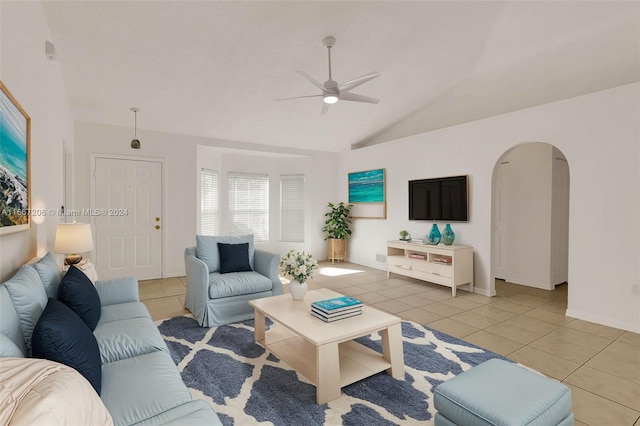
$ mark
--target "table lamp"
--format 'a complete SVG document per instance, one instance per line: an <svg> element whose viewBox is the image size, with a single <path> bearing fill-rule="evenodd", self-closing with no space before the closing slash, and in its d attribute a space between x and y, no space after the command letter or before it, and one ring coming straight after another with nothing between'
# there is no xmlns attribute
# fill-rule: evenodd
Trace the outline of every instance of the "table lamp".
<svg viewBox="0 0 640 426"><path fill-rule="evenodd" d="M66 254L65 261L65 265L74 265L81 261L82 257L79 253L87 252L93 250L93 243L91 225L87 223L78 223L74 222L72 223L58 224L56 234L54 249L56 253Z"/></svg>

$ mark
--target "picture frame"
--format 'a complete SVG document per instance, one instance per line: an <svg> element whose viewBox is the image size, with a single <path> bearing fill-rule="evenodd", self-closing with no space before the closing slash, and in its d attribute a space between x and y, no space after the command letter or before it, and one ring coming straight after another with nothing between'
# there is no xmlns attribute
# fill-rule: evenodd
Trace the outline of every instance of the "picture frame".
<svg viewBox="0 0 640 426"><path fill-rule="evenodd" d="M30 229L31 221L30 156L31 121L29 116L13 96L6 86L0 80L0 120L2 124L0 128L0 235L23 231Z"/></svg>
<svg viewBox="0 0 640 426"><path fill-rule="evenodd" d="M353 205L351 212L351 217L355 218L386 219L386 172L385 168L375 169L348 173L348 202Z"/></svg>

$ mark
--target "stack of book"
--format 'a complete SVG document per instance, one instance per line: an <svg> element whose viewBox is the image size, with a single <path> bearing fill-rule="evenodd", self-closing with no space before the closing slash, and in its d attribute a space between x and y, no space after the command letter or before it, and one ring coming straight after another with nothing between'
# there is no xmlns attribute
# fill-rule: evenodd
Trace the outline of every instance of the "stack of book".
<svg viewBox="0 0 640 426"><path fill-rule="evenodd" d="M345 296L340 297L313 302L311 305L311 314L316 317L326 322L330 322L355 316L362 314L362 309L363 303L357 299Z"/></svg>

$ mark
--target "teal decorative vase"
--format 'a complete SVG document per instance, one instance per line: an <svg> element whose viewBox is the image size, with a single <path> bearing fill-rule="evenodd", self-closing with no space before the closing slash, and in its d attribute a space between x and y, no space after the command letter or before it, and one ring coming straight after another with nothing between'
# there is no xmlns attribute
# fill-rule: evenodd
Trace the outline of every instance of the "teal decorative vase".
<svg viewBox="0 0 640 426"><path fill-rule="evenodd" d="M444 229L442 232L442 242L446 245L452 245L455 239L455 234L452 229L451 230L450 224L446 224Z"/></svg>
<svg viewBox="0 0 640 426"><path fill-rule="evenodd" d="M438 228L437 224L433 224L430 232L427 236L426 238L429 244L435 245L439 244L439 243L441 239L441 234Z"/></svg>

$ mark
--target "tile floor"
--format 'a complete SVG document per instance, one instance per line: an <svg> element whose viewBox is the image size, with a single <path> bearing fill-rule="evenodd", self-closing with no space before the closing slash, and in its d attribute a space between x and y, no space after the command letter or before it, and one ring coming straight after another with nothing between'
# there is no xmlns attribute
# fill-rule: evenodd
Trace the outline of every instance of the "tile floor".
<svg viewBox="0 0 640 426"><path fill-rule="evenodd" d="M386 272L350 263L322 263L309 284L311 288L329 288L341 293L359 298L366 303L412 321L423 324L508 357L565 383L572 390L573 410L577 425L604 426L640 426L640 335L613 328L566 317L567 285L558 286L555 291L547 291L496 281L497 296L491 298L462 291L453 299L449 288L392 274L387 280ZM188 313L184 308L185 278L140 281L140 296L155 320Z"/></svg>

